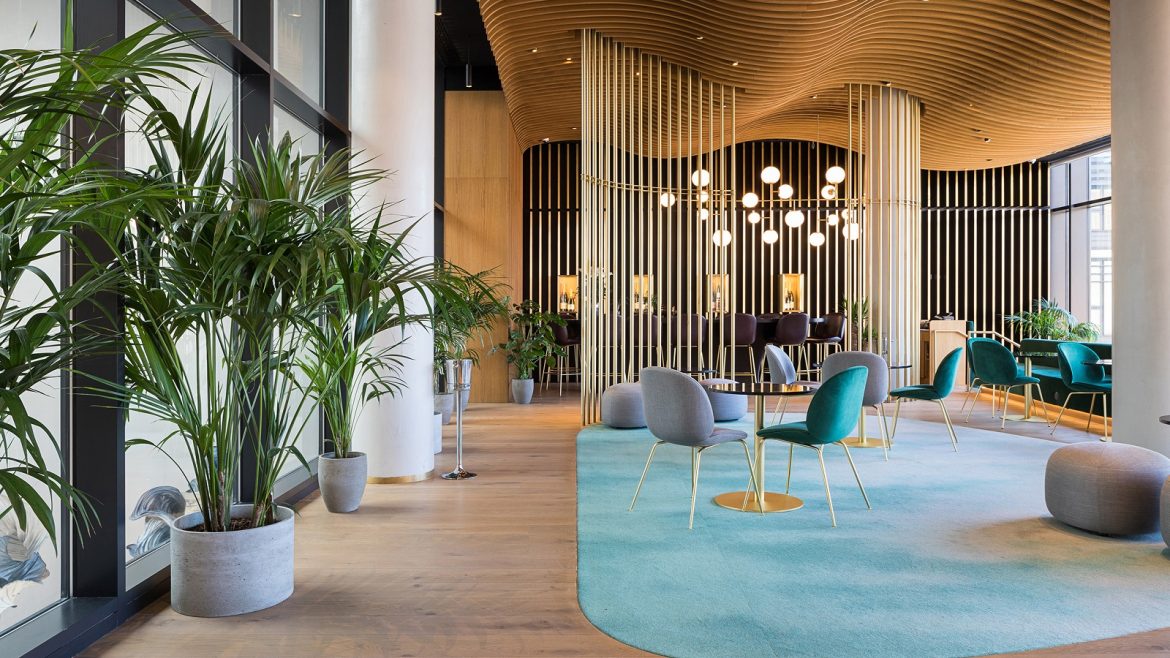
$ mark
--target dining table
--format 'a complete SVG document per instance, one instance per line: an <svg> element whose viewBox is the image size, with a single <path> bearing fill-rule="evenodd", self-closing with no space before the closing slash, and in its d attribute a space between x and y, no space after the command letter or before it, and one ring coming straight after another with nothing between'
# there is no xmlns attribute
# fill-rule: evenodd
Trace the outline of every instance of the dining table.
<svg viewBox="0 0 1170 658"><path fill-rule="evenodd" d="M762 506L758 504L755 492L750 490L728 492L715 496L714 502L724 508L746 512L785 512L801 508L803 503L802 499L783 493L766 491L765 483L765 440L758 435L759 431L763 429L767 398L773 396L791 396L810 395L816 392L816 385L796 384L780 384L753 382L712 385L705 387L711 392L754 397L754 456L753 469L757 484L763 496Z"/></svg>

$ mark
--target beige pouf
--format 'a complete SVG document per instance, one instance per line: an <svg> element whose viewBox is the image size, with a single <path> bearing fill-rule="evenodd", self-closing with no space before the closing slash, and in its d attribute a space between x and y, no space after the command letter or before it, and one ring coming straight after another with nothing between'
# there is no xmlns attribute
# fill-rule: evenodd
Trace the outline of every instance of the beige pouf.
<svg viewBox="0 0 1170 658"><path fill-rule="evenodd" d="M1132 535L1156 532L1160 524L1160 502L1164 485L1170 474L1170 459L1159 453L1137 446L1119 443L1084 442L1061 447L1049 457L1045 477L1045 502L1054 518L1071 526L1103 535Z"/></svg>
<svg viewBox="0 0 1170 658"><path fill-rule="evenodd" d="M715 422L724 422L737 421L747 413L748 396L723 393L707 390L707 394L710 400ZM734 379L710 378L700 382L705 388L712 385L733 384L737 383Z"/></svg>
<svg viewBox="0 0 1170 658"><path fill-rule="evenodd" d="M602 395L601 404L601 423L613 428L626 429L646 427L645 415L641 385L637 383L621 383L608 387Z"/></svg>

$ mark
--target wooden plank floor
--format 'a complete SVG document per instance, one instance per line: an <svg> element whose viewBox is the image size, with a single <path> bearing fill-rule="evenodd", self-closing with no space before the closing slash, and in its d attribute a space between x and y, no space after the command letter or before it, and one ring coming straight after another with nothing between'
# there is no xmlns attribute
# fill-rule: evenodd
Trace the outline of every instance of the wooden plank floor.
<svg viewBox="0 0 1170 658"><path fill-rule="evenodd" d="M613 640L592 626L581 613L576 599L575 434L579 430L577 396L567 391L562 399L551 392L531 405L473 405L466 420L466 466L481 475L472 481L450 482L437 479L409 485L370 485L360 511L350 515L330 515L315 497L302 504L296 523L296 592L286 603L254 614L224 619L192 619L173 613L162 599L92 646L84 656L170 656L521 656L544 655L599 656L648 655ZM1054 655L1150 655L1169 651L1170 629L1039 652ZM970 420L970 427L998 430L985 397ZM1096 439L1084 431L1082 424L1057 429L1055 440L1070 442ZM1008 423L1008 431L1049 440L1045 424ZM934 406L914 403L903 407L904 415L938 421ZM453 466L451 428L447 427L447 449L437 462L441 470ZM949 403L956 418L962 397L956 394Z"/></svg>

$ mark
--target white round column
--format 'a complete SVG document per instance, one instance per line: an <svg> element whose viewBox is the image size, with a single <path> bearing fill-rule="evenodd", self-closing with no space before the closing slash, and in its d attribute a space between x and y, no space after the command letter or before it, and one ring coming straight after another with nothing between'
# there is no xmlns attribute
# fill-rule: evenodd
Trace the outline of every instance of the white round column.
<svg viewBox="0 0 1170 658"><path fill-rule="evenodd" d="M1157 416L1170 413L1170 192L1166 191L1170 175L1170 47L1170 3L1163 0L1123 0L1111 4L1112 80L1112 136L1114 369L1113 430L1114 441L1136 444L1170 455L1170 427L1159 424Z"/></svg>
<svg viewBox="0 0 1170 658"><path fill-rule="evenodd" d="M398 229L417 221L407 242L415 257L433 257L435 44L434 4L420 1L352 0L350 122L353 150L374 167L390 171L390 176L367 191L361 210L383 203L393 204L386 213L407 219L399 223ZM433 396L432 382L433 338L428 329L413 329L399 351L407 357L402 375L406 387L397 395L368 404L362 416L355 438L355 448L368 454L370 482L406 482L428 478L435 468L432 428ZM398 340L399 336L385 335L379 342L389 345Z"/></svg>

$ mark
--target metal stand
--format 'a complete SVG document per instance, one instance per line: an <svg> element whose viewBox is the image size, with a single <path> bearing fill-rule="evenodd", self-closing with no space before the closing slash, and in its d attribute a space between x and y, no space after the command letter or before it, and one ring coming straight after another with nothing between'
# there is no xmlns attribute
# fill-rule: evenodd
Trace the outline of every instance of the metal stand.
<svg viewBox="0 0 1170 658"><path fill-rule="evenodd" d="M477 474L466 470L463 466L462 456L463 452L463 413L461 401L462 391L470 389L470 382L464 380L469 379L471 362L467 361L467 367L462 367L462 363L451 360L446 362L448 387L455 391L456 437L456 456L457 462L456 467L453 471L442 474L442 478L448 480L460 480L474 478Z"/></svg>

